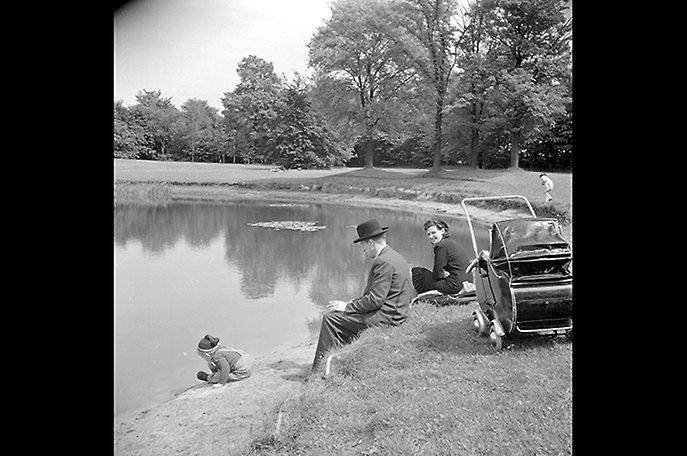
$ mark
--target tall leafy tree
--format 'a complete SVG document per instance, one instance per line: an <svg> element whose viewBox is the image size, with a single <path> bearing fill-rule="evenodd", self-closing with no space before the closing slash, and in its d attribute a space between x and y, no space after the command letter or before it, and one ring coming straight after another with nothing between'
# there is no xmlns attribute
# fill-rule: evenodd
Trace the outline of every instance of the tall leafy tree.
<svg viewBox="0 0 687 456"><path fill-rule="evenodd" d="M283 83L274 71L272 63L253 55L249 55L241 60L238 65L237 72L241 80L232 92L227 92L222 100L224 108L222 113L226 120L225 124L226 132L235 138L236 143L242 146L242 155L249 160L259 160L264 161L270 154L270 132L274 127L278 112L280 100L280 93Z"/></svg>
<svg viewBox="0 0 687 456"><path fill-rule="evenodd" d="M572 18L566 18L564 12L567 2L559 0L492 0L484 3L494 11L488 29L492 39L497 43L492 56L499 69L495 74L497 80L493 100L502 112L510 138L510 167L518 169L521 146L531 134L537 134L544 128L551 126L555 118L565 113L565 107L570 100L564 81L571 71L570 41L572 37Z"/></svg>
<svg viewBox="0 0 687 456"><path fill-rule="evenodd" d="M171 98L165 98L161 96L161 91L153 91L141 90L136 97L137 103L131 108L134 113L142 118L152 142L152 147L158 155L167 160L167 149L173 138L174 130L174 125L180 112L171 102Z"/></svg>
<svg viewBox="0 0 687 456"><path fill-rule="evenodd" d="M217 128L220 119L216 109L209 106L206 100L193 99L189 99L181 106L181 136L187 146L190 156L192 162L196 161L196 155L198 151L209 153L214 153L219 133Z"/></svg>
<svg viewBox="0 0 687 456"><path fill-rule="evenodd" d="M493 75L494 68L488 56L493 44L486 30L490 9L484 7L481 1L477 0L461 7L459 17L462 22L460 27L462 31L461 38L458 43L457 72L452 88L453 102L447 109L455 117L454 128L464 129L464 136L467 140L467 161L469 166L474 167L481 166L483 148L480 147L480 140L489 126L499 122L489 104L489 96L494 87L495 79Z"/></svg>
<svg viewBox="0 0 687 456"><path fill-rule="evenodd" d="M331 6L332 16L325 26L319 28L309 43L309 63L318 73L318 80L324 83L321 88L328 87L328 98L339 101L342 111L355 116L362 143L366 144L365 167L374 166L374 140L381 130L380 121L389 114L389 103L413 76L413 72L403 59L403 55L387 33L387 23L386 2L381 0L338 0Z"/></svg>
<svg viewBox="0 0 687 456"><path fill-rule="evenodd" d="M126 158L131 159L146 158L150 158L154 156L154 152L151 148L152 141L146 131L145 121L142 116L132 111L124 106L121 100L114 102L114 140L113 145L115 158Z"/></svg>
<svg viewBox="0 0 687 456"><path fill-rule="evenodd" d="M398 25L393 37L400 46L416 71L433 90L434 96L434 130L432 171L440 170L442 150L442 124L447 90L452 71L456 63L456 35L458 31L453 20L456 14L456 0L392 0L395 21Z"/></svg>
<svg viewBox="0 0 687 456"><path fill-rule="evenodd" d="M312 110L308 95L309 91L308 86L302 78L297 78L294 82L287 85L283 91L283 101L280 105L279 118L271 138L273 145L271 158L273 163L288 168L328 168L334 165L341 165L344 161L344 154L336 139L322 118Z"/></svg>

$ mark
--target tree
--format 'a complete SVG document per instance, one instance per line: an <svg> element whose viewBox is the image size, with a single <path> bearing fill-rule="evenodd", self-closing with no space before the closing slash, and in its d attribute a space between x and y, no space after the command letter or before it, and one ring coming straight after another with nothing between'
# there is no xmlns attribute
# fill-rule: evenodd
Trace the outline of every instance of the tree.
<svg viewBox="0 0 687 456"><path fill-rule="evenodd" d="M454 100L447 108L447 112L451 113L454 119L454 127L460 130L468 138L467 151L467 162L470 167L482 167L483 149L480 145L480 140L489 128L490 124L498 123L490 106L488 100L495 83L495 79L493 75L494 67L488 57L493 44L486 30L490 9L484 7L480 0L469 3L466 7L461 8L459 18L462 22L461 27L462 33L457 45L458 53L456 66L460 69L452 85L451 94Z"/></svg>
<svg viewBox="0 0 687 456"><path fill-rule="evenodd" d="M456 26L451 22L456 13L455 0L393 0L395 15L394 22L398 22L398 27L393 35L395 41L403 50L413 67L422 78L434 91L434 134L432 171L438 171L441 165L442 143L442 126L445 98L450 77L456 62Z"/></svg>
<svg viewBox="0 0 687 456"><path fill-rule="evenodd" d="M239 62L237 72L240 78L240 82L232 92L227 92L222 100L224 108L222 114L226 120L224 125L227 136L233 137L237 145L242 146L241 154L246 161L258 160L263 161L271 154L269 140L270 131L274 128L280 101L280 91L283 83L275 73L272 64L254 55L250 55Z"/></svg>
<svg viewBox="0 0 687 456"><path fill-rule="evenodd" d="M542 129L552 125L555 118L565 112L565 105L571 101L563 82L572 67L569 43L572 36L572 20L564 15L566 1L556 0L494 0L485 3L494 10L488 29L492 39L497 43L492 58L499 69L495 72L496 82L493 100L501 110L510 136L510 167L518 169L521 145L526 141L529 135L539 133Z"/></svg>
<svg viewBox="0 0 687 456"><path fill-rule="evenodd" d="M328 168L334 165L341 165L344 161L343 153L332 133L327 127L323 119L312 110L308 95L308 87L300 77L294 82L288 85L283 92L284 101L280 104L279 119L273 132L271 140L273 144L271 158L273 163L288 168Z"/></svg>
<svg viewBox="0 0 687 456"><path fill-rule="evenodd" d="M114 135L113 146L115 158L124 158L135 159L145 154L145 139L143 127L137 124L134 117L124 105L120 99L114 103L114 113L113 118L114 122L113 131Z"/></svg>
<svg viewBox="0 0 687 456"><path fill-rule="evenodd" d="M309 43L309 63L318 73L318 81L324 82L330 90L327 99L339 100L342 111L359 119L357 125L361 135L358 141L366 144L365 167L374 167L374 140L380 130L380 122L389 112L389 103L413 76L400 51L386 32L386 2L378 0L338 0L332 6L331 18L324 27L319 28ZM355 106L358 108L350 111L346 106Z"/></svg>
<svg viewBox="0 0 687 456"><path fill-rule="evenodd" d="M173 130L179 111L171 102L171 98L161 98L161 91L153 91L141 90L136 97L138 103L131 108L135 115L140 116L145 126L146 132L152 140L152 147L156 153L161 155L162 159L167 159L167 148L173 137Z"/></svg>
<svg viewBox="0 0 687 456"><path fill-rule="evenodd" d="M196 161L196 154L198 150L214 155L217 144L217 140L216 136L219 134L216 128L219 123L219 116L216 109L209 106L206 100L189 99L182 105L181 112L181 137L184 141L190 150L190 157L192 162Z"/></svg>
<svg viewBox="0 0 687 456"><path fill-rule="evenodd" d="M571 170L573 154L572 148L573 140L572 136L573 110L572 103L566 104L566 111L561 115L555 116L554 123L551 127L544 130L539 134L532 136L526 145L526 152L523 153L521 161L526 167L539 169L554 170ZM568 80L568 89L572 94L571 82Z"/></svg>

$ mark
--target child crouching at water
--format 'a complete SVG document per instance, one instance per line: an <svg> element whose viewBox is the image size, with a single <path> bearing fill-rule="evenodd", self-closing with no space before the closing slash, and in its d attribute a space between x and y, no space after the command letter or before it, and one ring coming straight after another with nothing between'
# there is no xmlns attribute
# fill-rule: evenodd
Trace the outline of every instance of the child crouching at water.
<svg viewBox="0 0 687 456"><path fill-rule="evenodd" d="M198 342L197 354L203 358L207 363L212 373L201 371L197 373L197 379L213 384L225 384L229 382L238 381L250 377L251 373L251 367L250 358L246 353L241 350L221 345L218 345L220 339L211 335L207 334Z"/></svg>

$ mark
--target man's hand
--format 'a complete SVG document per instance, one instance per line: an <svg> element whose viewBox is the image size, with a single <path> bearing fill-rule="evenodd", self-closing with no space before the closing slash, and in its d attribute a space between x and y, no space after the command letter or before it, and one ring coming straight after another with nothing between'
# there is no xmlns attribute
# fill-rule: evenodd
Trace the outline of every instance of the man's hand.
<svg viewBox="0 0 687 456"><path fill-rule="evenodd" d="M333 301L329 301L327 306L329 311L345 311L346 306L347 302L339 300L331 300Z"/></svg>

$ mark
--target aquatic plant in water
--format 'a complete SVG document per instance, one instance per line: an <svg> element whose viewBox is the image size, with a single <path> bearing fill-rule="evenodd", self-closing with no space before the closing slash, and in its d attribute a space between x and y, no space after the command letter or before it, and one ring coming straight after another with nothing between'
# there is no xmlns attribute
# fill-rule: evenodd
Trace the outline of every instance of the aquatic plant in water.
<svg viewBox="0 0 687 456"><path fill-rule="evenodd" d="M269 228L277 230L283 230L306 231L311 232L328 228L323 225L317 225L318 221L271 221L269 222L264 222L248 223L249 226Z"/></svg>

